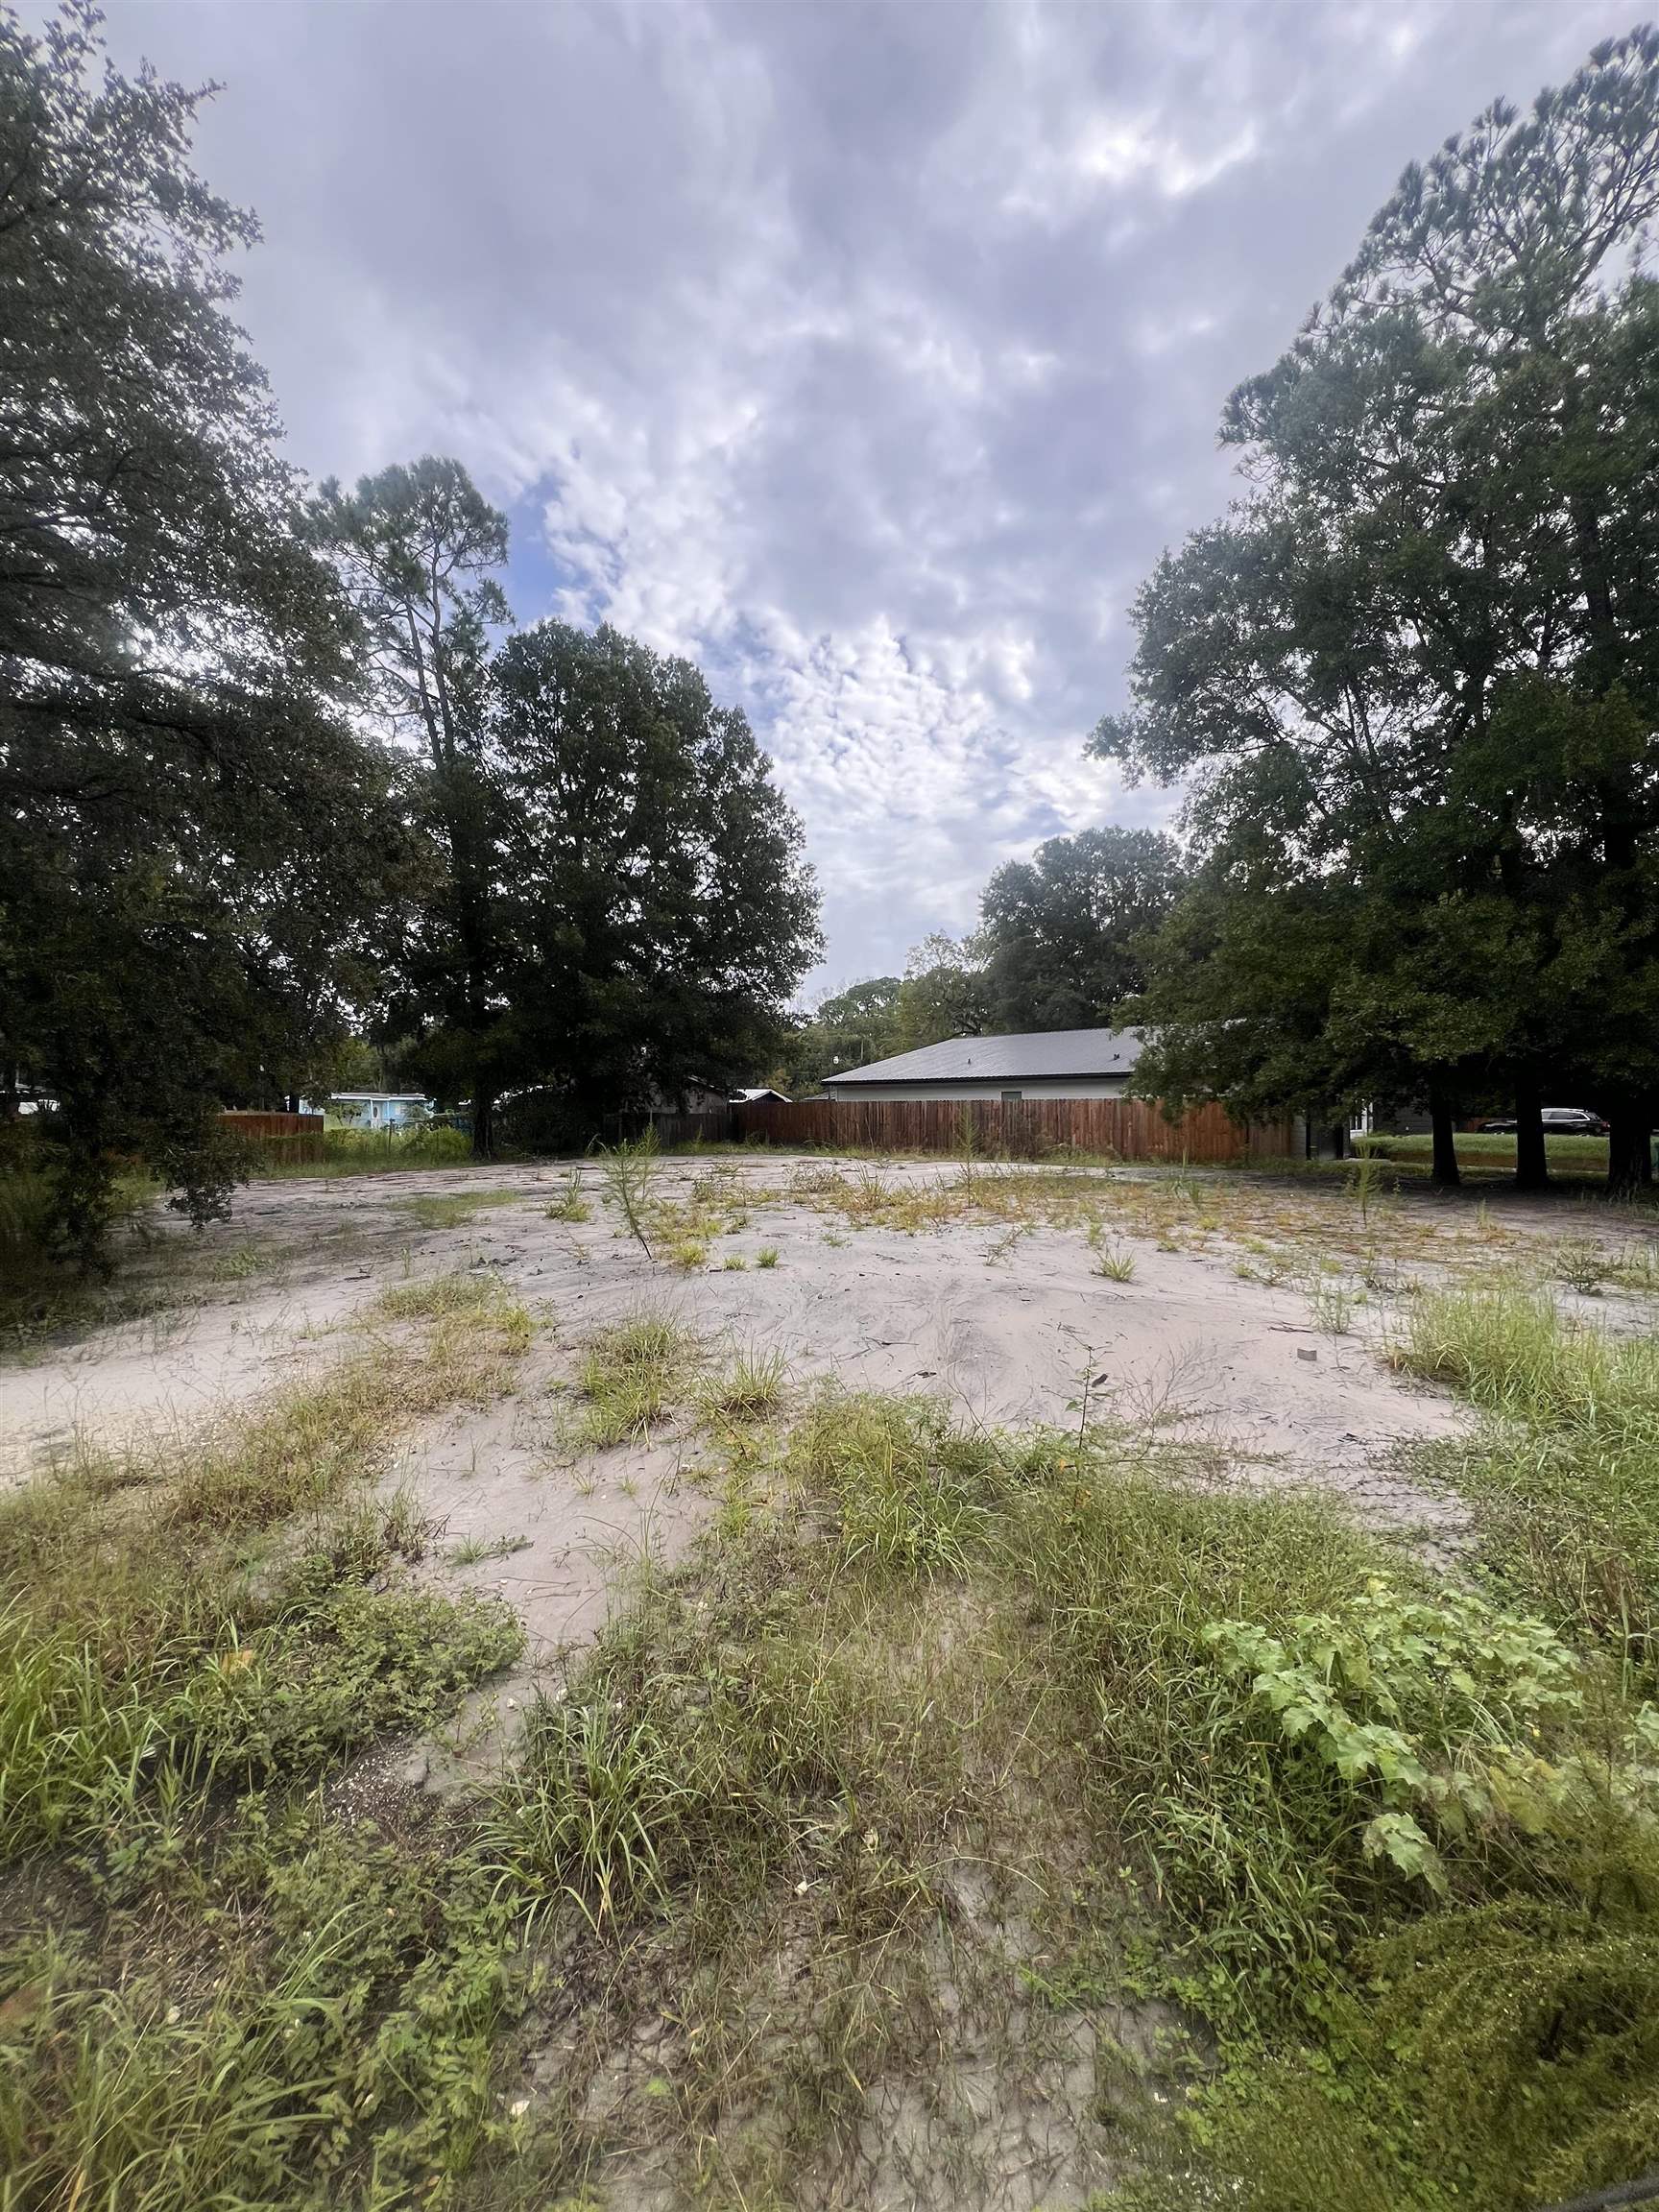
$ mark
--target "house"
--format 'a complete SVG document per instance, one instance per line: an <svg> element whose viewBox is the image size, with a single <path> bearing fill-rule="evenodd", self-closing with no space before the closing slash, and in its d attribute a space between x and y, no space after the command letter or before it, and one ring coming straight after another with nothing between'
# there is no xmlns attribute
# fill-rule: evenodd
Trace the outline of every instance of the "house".
<svg viewBox="0 0 1659 2212"><path fill-rule="evenodd" d="M351 1091L330 1094L322 1108L330 1125L373 1129L405 1127L424 1121L433 1110L433 1101L421 1094L397 1094L368 1091ZM316 1107L301 1101L303 1110L317 1111Z"/></svg>
<svg viewBox="0 0 1659 2212"><path fill-rule="evenodd" d="M824 1086L830 1097L846 1100L961 1100L1091 1099L1123 1097L1142 1046L1140 1031L1093 1028L982 1037L960 1037L830 1076Z"/></svg>
<svg viewBox="0 0 1659 2212"><path fill-rule="evenodd" d="M789 1097L776 1089L762 1086L739 1088L732 1093L730 1102L734 1105L763 1103L791 1103Z"/></svg>

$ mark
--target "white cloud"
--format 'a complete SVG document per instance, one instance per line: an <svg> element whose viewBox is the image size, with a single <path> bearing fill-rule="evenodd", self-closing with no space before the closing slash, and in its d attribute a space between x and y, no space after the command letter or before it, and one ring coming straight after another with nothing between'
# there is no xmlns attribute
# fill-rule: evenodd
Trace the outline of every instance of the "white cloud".
<svg viewBox="0 0 1659 2212"><path fill-rule="evenodd" d="M265 219L243 309L305 467L349 475L421 450L454 450L513 512L518 612L611 619L655 645L702 658L719 693L746 704L803 818L827 896L831 976L893 968L927 928L967 926L990 869L1059 829L1153 815L1165 803L1081 757L1083 733L1122 696L1129 599L1161 549L1218 509L1231 489L1213 433L1228 387L1268 363L1342 264L1398 171L1501 90L1523 100L1624 20L1616 0L1530 5L873 8L428 6L383 10L125 0L109 30L124 63L145 49L171 74L227 81L200 137L208 179Z"/></svg>

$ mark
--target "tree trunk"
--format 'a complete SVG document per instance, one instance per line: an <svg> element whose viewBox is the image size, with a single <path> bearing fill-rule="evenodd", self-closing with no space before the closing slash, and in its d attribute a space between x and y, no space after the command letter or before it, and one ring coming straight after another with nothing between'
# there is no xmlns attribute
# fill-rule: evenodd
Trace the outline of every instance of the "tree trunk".
<svg viewBox="0 0 1659 2212"><path fill-rule="evenodd" d="M1614 1107L1609 1116L1607 1190L1610 1195L1632 1196L1653 1181L1651 1151L1652 1108L1649 1102L1638 1101Z"/></svg>
<svg viewBox="0 0 1659 2212"><path fill-rule="evenodd" d="M471 1122L471 1142L472 1157L476 1160L488 1160L493 1156L493 1095L479 1085L474 1085Z"/></svg>
<svg viewBox="0 0 1659 2212"><path fill-rule="evenodd" d="M1549 1187L1548 1160L1541 1117L1541 1094L1536 1082L1528 1078L1518 1081L1516 1087L1516 1120L1517 1188L1525 1190L1541 1190Z"/></svg>
<svg viewBox="0 0 1659 2212"><path fill-rule="evenodd" d="M1431 1092L1430 1100L1432 1139L1432 1161L1431 1181L1436 1186L1444 1188L1459 1188L1460 1175L1455 1147L1455 1135L1451 1105L1440 1094Z"/></svg>

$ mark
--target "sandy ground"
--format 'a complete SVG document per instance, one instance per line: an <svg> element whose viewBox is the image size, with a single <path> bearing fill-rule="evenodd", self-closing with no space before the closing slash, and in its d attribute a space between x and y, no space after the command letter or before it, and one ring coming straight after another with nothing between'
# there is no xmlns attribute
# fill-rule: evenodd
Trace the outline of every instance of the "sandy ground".
<svg viewBox="0 0 1659 2212"><path fill-rule="evenodd" d="M1403 1381L1380 1358L1391 1302L1380 1295L1355 1307L1347 1334L1321 1328L1304 1287L1258 1279L1237 1218L1240 1177L1216 1178L1233 1210L1228 1228L1179 1250L1113 1225L1136 1265L1131 1283L1103 1279L1082 1226L1008 1231L1000 1222L961 1218L933 1229L859 1228L788 1191L790 1162L768 1154L720 1167L749 1212L748 1225L714 1241L707 1267L685 1275L621 1235L591 1166L582 1170L592 1219L572 1225L546 1216L565 1171L552 1166L266 1183L242 1193L233 1222L207 1235L250 1272L180 1310L39 1350L28 1363L0 1369L0 1479L20 1479L81 1436L103 1442L179 1430L337 1355L352 1338L344 1325L391 1283L468 1267L492 1268L541 1323L514 1395L485 1411L445 1417L402 1454L397 1472L446 1528L439 1548L516 1542L511 1553L451 1570L459 1582L502 1593L523 1613L537 1661L594 1629L618 1558L678 1551L705 1507L676 1442L571 1458L565 1385L595 1331L644 1307L675 1313L714 1348L781 1350L798 1387L830 1376L846 1387L943 1394L966 1417L990 1423L1076 1422L1086 1390L1092 1414L1214 1447L1248 1479L1328 1482L1378 1520L1455 1528L1457 1502L1417 1488L1400 1464L1403 1446L1451 1431L1462 1416L1447 1397ZM1473 1202L1453 1212L1425 1192L1398 1202L1386 1236L1420 1278L1468 1257ZM1501 1229L1506 1257L1538 1238L1606 1233L1594 1214L1510 1200ZM410 1206L421 1195L512 1191L460 1226L423 1227ZM1291 1194L1306 1264L1317 1264L1330 1190ZM709 1162L673 1159L658 1167L654 1197L685 1197ZM956 1173L950 1165L912 1163L881 1169L890 1186L915 1189ZM764 1246L779 1251L776 1267L755 1266ZM1284 1230L1283 1187L1269 1200Z"/></svg>

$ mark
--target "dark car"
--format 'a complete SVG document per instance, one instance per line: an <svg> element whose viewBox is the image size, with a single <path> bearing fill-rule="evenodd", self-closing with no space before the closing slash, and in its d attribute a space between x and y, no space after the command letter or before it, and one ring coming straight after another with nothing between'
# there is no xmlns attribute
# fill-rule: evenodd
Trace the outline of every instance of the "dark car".
<svg viewBox="0 0 1659 2212"><path fill-rule="evenodd" d="M1540 1112L1545 1135L1605 1136L1608 1132L1608 1122L1589 1110L1552 1107L1545 1107ZM1516 1133L1517 1122L1514 1117L1486 1119L1481 1125L1483 1133Z"/></svg>

